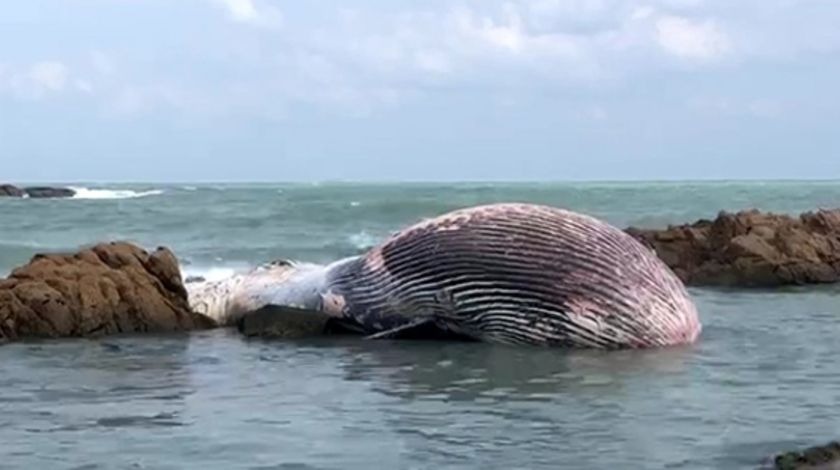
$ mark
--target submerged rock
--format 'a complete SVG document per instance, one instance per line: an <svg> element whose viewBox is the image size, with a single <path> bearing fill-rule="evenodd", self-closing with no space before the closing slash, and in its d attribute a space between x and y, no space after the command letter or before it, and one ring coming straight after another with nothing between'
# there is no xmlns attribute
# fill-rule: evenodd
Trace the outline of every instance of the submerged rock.
<svg viewBox="0 0 840 470"><path fill-rule="evenodd" d="M686 284L697 285L760 287L840 282L840 210L822 210L804 213L797 217L750 210L735 213L721 212L714 221L700 220L692 224L672 226L659 230L644 230L631 227L625 231L653 249L661 259L666 262Z"/></svg>
<svg viewBox="0 0 840 470"><path fill-rule="evenodd" d="M269 338L290 339L323 336L364 336L361 328L351 322L337 320L323 312L286 306L267 305L240 318L237 323L237 328L244 336ZM452 332L444 331L433 325L425 325L406 329L382 337L390 339L417 340L438 340L475 342L475 339ZM367 339L375 336L366 336Z"/></svg>
<svg viewBox="0 0 840 470"><path fill-rule="evenodd" d="M114 242L95 246L72 254L38 254L27 264L12 271L8 278L0 280L0 340L11 340L23 338L88 337L120 333L185 331L215 326L211 320L190 310L177 261L174 255L166 248L159 248L151 254L137 246L127 243Z"/></svg>
<svg viewBox="0 0 840 470"><path fill-rule="evenodd" d="M776 456L774 460L774 467L778 470L802 470L809 469L813 470L820 469L825 470L836 469L840 469L840 442L835 441L824 445L816 446L800 451L794 451L781 454Z"/></svg>
<svg viewBox="0 0 840 470"><path fill-rule="evenodd" d="M329 324L330 317L324 313L315 311L283 306L268 305L244 316L238 321L237 326L239 332L246 336L255 337L286 338L285 339L320 336L330 331Z"/></svg>
<svg viewBox="0 0 840 470"><path fill-rule="evenodd" d="M0 186L0 197L12 197L21 198L25 197L36 198L68 198L76 195L76 191L70 188L56 187L28 187L22 188L12 185L4 184Z"/></svg>

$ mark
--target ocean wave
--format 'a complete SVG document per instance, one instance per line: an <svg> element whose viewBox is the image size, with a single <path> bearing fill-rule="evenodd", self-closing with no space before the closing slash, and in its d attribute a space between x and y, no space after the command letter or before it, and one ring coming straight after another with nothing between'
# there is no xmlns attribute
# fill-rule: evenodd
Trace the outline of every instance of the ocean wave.
<svg viewBox="0 0 840 470"><path fill-rule="evenodd" d="M0 252L11 249L37 249L54 248L42 243L35 241L31 240L11 239L4 239L0 238Z"/></svg>
<svg viewBox="0 0 840 470"><path fill-rule="evenodd" d="M101 200L116 199L130 199L158 195L163 194L164 190L153 190L141 191L127 190L105 189L94 189L82 187L69 187L76 192L72 199L97 199Z"/></svg>

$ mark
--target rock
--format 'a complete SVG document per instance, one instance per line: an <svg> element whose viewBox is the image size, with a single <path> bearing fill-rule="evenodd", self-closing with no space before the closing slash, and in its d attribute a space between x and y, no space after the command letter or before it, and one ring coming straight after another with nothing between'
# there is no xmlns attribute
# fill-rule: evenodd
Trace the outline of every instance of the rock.
<svg viewBox="0 0 840 470"><path fill-rule="evenodd" d="M23 189L30 198L67 198L75 196L76 192L73 190L68 188L48 187L27 187Z"/></svg>
<svg viewBox="0 0 840 470"><path fill-rule="evenodd" d="M659 230L646 230L630 227L625 231L655 251L686 284L749 287L770 287L774 286L831 283L840 281L840 210L823 210L805 213L797 217L750 210L735 213L721 212L713 221L701 220L689 225L672 226Z"/></svg>
<svg viewBox="0 0 840 470"><path fill-rule="evenodd" d="M338 320L318 311L285 306L268 305L240 317L236 325L239 332L247 337L254 337L284 339L295 339L325 336L348 336L372 338L379 335L366 336L359 326ZM431 324L411 328L381 336L380 339L424 340L429 341L441 340L452 341L475 342L475 339L452 332L442 330L436 326Z"/></svg>
<svg viewBox="0 0 840 470"><path fill-rule="evenodd" d="M66 198L75 196L76 192L70 188L52 187L28 187L22 188L12 185L4 184L0 186L0 197L12 197L21 198L25 197L36 198Z"/></svg>
<svg viewBox="0 0 840 470"><path fill-rule="evenodd" d="M329 316L321 312L282 306L268 305L244 316L239 320L237 327L240 333L248 337L298 338L324 335L328 330Z"/></svg>
<svg viewBox="0 0 840 470"><path fill-rule="evenodd" d="M791 470L820 469L824 470L835 469L840 469L840 442L835 441L825 445L817 446L800 451L789 452L778 455L774 458L774 468L778 470Z"/></svg>
<svg viewBox="0 0 840 470"><path fill-rule="evenodd" d="M167 248L159 248L151 254L129 243L114 242L107 244L100 244L73 254L39 254L34 256L29 263L12 271L8 278L0 280L0 341L28 338L86 337L122 333L151 332L171 332L214 327L213 321L190 310L177 261Z"/></svg>
<svg viewBox="0 0 840 470"><path fill-rule="evenodd" d="M6 184L2 184L0 187L0 197L22 197L26 194L22 189L15 186Z"/></svg>

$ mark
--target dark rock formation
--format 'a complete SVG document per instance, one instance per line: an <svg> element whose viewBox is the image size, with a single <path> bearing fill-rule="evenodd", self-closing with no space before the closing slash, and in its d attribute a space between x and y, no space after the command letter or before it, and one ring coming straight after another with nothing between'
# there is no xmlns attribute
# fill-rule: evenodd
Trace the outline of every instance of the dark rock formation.
<svg viewBox="0 0 840 470"><path fill-rule="evenodd" d="M794 451L781 454L775 457L774 462L774 468L778 470L790 470L821 469L825 470L834 469L840 469L840 442L835 441L825 445L817 446L806 449L802 451Z"/></svg>
<svg viewBox="0 0 840 470"><path fill-rule="evenodd" d="M151 254L131 244L125 243L98 244L74 254L41 254L34 256L28 264L13 270L9 277L0 281L0 341L24 338L86 337L120 333L149 332L171 332L213 327L213 321L191 311L176 258L168 249L159 248Z"/></svg>
<svg viewBox="0 0 840 470"><path fill-rule="evenodd" d="M701 220L689 225L671 226L661 230L642 230L628 227L627 232L650 247L689 285L704 285L758 287L828 283L840 281L840 210L823 210L805 213L795 217L751 210L734 213L721 212L714 221Z"/></svg>
<svg viewBox="0 0 840 470"><path fill-rule="evenodd" d="M269 305L242 317L237 324L238 329L244 336L255 337L284 338L290 339L317 336L330 332L329 323L330 316L320 312L300 309L290 307Z"/></svg>
<svg viewBox="0 0 840 470"><path fill-rule="evenodd" d="M73 190L68 188L48 187L27 187L23 189L30 198L65 198L72 197L77 193Z"/></svg>
<svg viewBox="0 0 840 470"><path fill-rule="evenodd" d="M26 194L22 189L15 186L6 184L2 184L0 187L0 197L22 197Z"/></svg>
<svg viewBox="0 0 840 470"><path fill-rule="evenodd" d="M73 190L68 188L54 187L28 187L22 188L12 185L4 184L0 186L0 197L15 197L20 198L27 197L34 198L65 198L72 197L77 193Z"/></svg>
<svg viewBox="0 0 840 470"><path fill-rule="evenodd" d="M364 336L360 326L336 320L323 312L284 306L269 305L242 317L237 324L237 328L244 336L251 337L290 339L324 336ZM438 340L472 342L477 340L456 333L442 330L434 325L425 325L407 329L381 336L381 339L422 340ZM366 336L367 339L375 336Z"/></svg>

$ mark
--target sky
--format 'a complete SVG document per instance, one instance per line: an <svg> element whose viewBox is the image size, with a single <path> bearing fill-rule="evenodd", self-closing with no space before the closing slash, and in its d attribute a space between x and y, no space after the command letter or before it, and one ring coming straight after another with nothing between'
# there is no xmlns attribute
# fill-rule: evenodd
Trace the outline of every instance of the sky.
<svg viewBox="0 0 840 470"><path fill-rule="evenodd" d="M787 179L840 179L840 1L836 0L358 0L9 0L0 7L0 180L13 182L144 181L375 181Z"/></svg>

